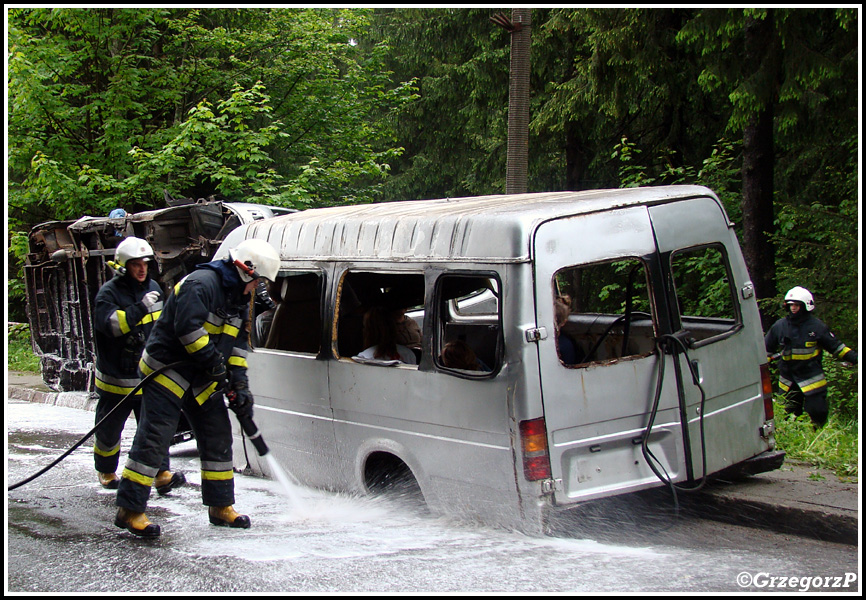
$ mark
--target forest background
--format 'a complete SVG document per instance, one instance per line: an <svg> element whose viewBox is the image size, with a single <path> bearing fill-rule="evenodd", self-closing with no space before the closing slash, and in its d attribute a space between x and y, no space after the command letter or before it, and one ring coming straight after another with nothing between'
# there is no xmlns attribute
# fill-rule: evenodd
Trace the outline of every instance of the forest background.
<svg viewBox="0 0 866 600"><path fill-rule="evenodd" d="M504 193L505 187L511 34L490 20L510 8L381 8L373 9L7 8L7 196L9 321L25 321L22 267L29 229L39 222L106 215L117 206L131 212L164 206L164 189L175 197L218 197L298 208L343 204ZM532 8L528 192L686 183L706 184L719 195L736 226L757 291L765 326L782 315L781 296L795 284L812 290L820 317L849 345L859 350L859 8L731 8L600 9ZM857 471L858 374L827 361L835 425L846 431L836 447L856 446L842 461ZM816 444L807 424L791 422L807 444Z"/></svg>

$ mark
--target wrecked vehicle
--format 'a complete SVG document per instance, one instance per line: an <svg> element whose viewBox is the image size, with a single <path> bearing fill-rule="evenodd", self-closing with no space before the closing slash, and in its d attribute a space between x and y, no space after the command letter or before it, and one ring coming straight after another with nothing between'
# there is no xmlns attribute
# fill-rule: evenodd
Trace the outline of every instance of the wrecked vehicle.
<svg viewBox="0 0 866 600"><path fill-rule="evenodd" d="M99 288L115 274L106 262L113 259L116 246L126 237L134 236L147 240L154 249L156 259L149 263L152 275L166 293L198 264L210 261L218 246L228 233L240 225L294 211L290 209L254 204L224 202L216 199L173 199L165 195L169 207L132 214L114 210L109 217L83 217L74 221L51 221L34 226L29 236L29 251L25 261L26 307L34 352L40 357L42 376L47 386L57 391L94 391L93 373L95 350L93 322L93 302Z"/></svg>
<svg viewBox="0 0 866 600"><path fill-rule="evenodd" d="M753 473L779 468L785 453L775 450L771 386L756 297L730 220L716 194L701 186L672 186L442 199L313 209L239 227L228 235L215 258L245 239L265 240L279 251L282 265L270 292L276 308L255 313L248 374L263 437L270 442L270 454L306 486L338 491L421 496L432 511L534 533L545 531L550 515L589 500L660 486L696 490L711 475L732 467ZM235 424L235 461L248 457L252 472L274 475L270 463L245 451L247 439Z"/></svg>

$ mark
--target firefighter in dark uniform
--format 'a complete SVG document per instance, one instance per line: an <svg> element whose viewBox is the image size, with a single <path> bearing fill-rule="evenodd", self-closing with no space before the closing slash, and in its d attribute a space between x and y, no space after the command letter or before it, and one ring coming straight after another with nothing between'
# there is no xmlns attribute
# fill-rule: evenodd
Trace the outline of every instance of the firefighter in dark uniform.
<svg viewBox="0 0 866 600"><path fill-rule="evenodd" d="M779 368L779 388L785 395L785 407L788 412L799 416L806 410L815 426L820 427L827 422L829 411L826 388L827 384L822 367L822 352L826 351L839 360L855 364L859 361L857 353L838 339L824 323L810 314L816 307L811 293L798 285L787 292L785 299L788 315L774 323L765 337L766 352L771 355L781 351L781 360Z"/></svg>
<svg viewBox="0 0 866 600"><path fill-rule="evenodd" d="M95 386L98 397L95 421L100 424L95 433L94 459L100 485L108 489L117 489L119 480L115 473L118 467L121 436L126 421L132 411L140 419L141 392L124 400L140 382L138 364L148 336L159 316L163 306L161 288L149 276L148 263L153 257L153 250L145 240L135 237L127 237L116 247L114 261L109 263L117 274L101 287L95 298L94 321L96 354ZM186 482L183 473L170 473L168 453L165 454L155 480L155 486L161 495ZM114 409L122 401L122 405Z"/></svg>
<svg viewBox="0 0 866 600"><path fill-rule="evenodd" d="M200 265L175 286L148 341L140 363L141 373L146 376L157 370L169 367L144 386L142 416L117 492L115 525L143 537L160 536L160 527L147 519L145 512L151 486L183 410L193 429L201 461L202 501L207 507L211 524L243 528L250 528L250 518L234 511L234 492L231 423L221 391L229 391L232 411L251 414L253 401L248 385L246 361L250 295L261 277L274 281L279 269L279 256L274 248L262 240L245 240L229 252L229 257Z"/></svg>

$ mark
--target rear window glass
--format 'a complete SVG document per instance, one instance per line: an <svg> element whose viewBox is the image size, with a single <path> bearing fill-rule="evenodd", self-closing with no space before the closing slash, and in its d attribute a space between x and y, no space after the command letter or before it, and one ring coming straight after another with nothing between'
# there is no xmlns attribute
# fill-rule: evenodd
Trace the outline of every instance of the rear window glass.
<svg viewBox="0 0 866 600"><path fill-rule="evenodd" d="M734 289L732 285L727 257L721 246L707 246L680 250L671 254L671 271L676 297L677 305L682 327L689 330L695 340L700 341L728 332L738 325L740 320Z"/></svg>
<svg viewBox="0 0 866 600"><path fill-rule="evenodd" d="M646 354L652 351L654 330L646 267L638 257L571 267L559 270L554 276L554 310L558 352L561 363L568 366Z"/></svg>

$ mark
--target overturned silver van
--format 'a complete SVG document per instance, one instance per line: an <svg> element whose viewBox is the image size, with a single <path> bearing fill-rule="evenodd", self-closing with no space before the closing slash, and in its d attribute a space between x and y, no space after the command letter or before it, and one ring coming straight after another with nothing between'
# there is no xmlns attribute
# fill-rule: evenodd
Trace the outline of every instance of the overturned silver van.
<svg viewBox="0 0 866 600"><path fill-rule="evenodd" d="M777 468L785 455L774 450L771 386L756 300L732 226L715 193L698 185L544 193L403 202L309 210L241 226L228 235L215 257L247 238L265 239L279 251L282 271L271 291L276 309L253 315L248 375L256 400L256 419L274 457L306 486L367 493L406 484L419 491L431 510L531 532L543 532L547 513L584 501L664 485L685 489L698 487L707 476L735 466L755 472ZM363 322L374 308L391 314L399 329L417 331L399 341L413 356L370 357ZM256 457L236 426L235 462L269 476L269 463ZM449 343L470 349L471 362L459 364L446 357Z"/></svg>

